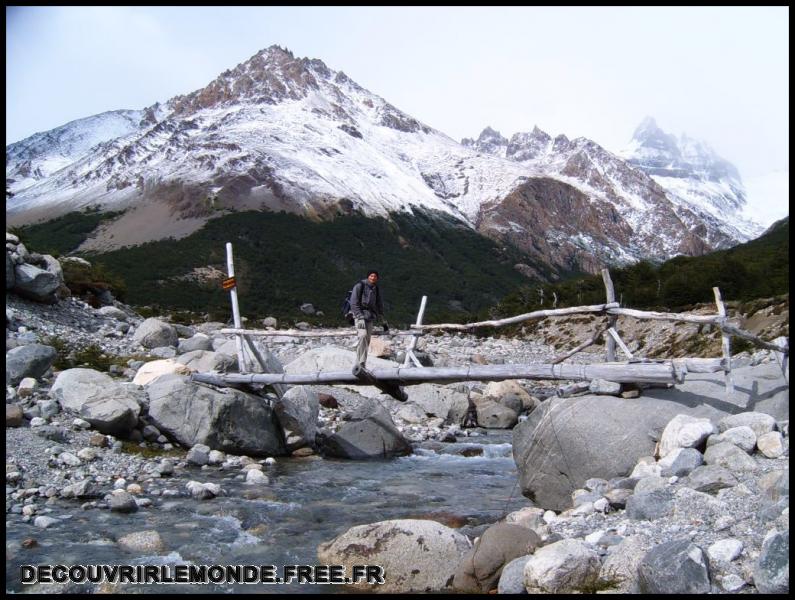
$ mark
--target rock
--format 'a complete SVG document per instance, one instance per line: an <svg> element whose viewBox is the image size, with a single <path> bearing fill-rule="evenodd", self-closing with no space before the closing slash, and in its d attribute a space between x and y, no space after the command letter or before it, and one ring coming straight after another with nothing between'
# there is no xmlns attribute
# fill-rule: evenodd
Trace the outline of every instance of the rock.
<svg viewBox="0 0 795 600"><path fill-rule="evenodd" d="M505 518L506 523L519 525L534 530L542 525L543 525L543 518L544 510L536 507L525 507L525 508L509 513Z"/></svg>
<svg viewBox="0 0 795 600"><path fill-rule="evenodd" d="M456 570L453 581L453 589L460 592L487 592L497 586L503 567L513 559L532 553L540 544L541 540L535 532L522 526L506 523L498 523L491 526L478 538L473 547L463 558Z"/></svg>
<svg viewBox="0 0 795 600"><path fill-rule="evenodd" d="M50 396L58 401L63 409L78 413L86 399L101 395L108 389L116 384L112 378L106 374L93 369L83 368L74 368L65 370L59 373L49 392Z"/></svg>
<svg viewBox="0 0 795 600"><path fill-rule="evenodd" d="M222 353L203 350L194 350L181 355L175 359L177 362L186 366L192 371L201 372L207 372L214 371L224 373L238 370L238 361L237 357Z"/></svg>
<svg viewBox="0 0 795 600"><path fill-rule="evenodd" d="M518 420L518 414L513 410L502 404L487 399L477 404L477 422L481 427L497 429L512 429Z"/></svg>
<svg viewBox="0 0 795 600"><path fill-rule="evenodd" d="M114 306L103 306L97 309L97 314L101 315L101 316L114 319L125 322L128 320L128 316L125 312L118 308Z"/></svg>
<svg viewBox="0 0 795 600"><path fill-rule="evenodd" d="M709 564L702 550L688 539L682 539L663 543L652 548L643 558L638 568L640 592L644 594L706 594L710 592Z"/></svg>
<svg viewBox="0 0 795 600"><path fill-rule="evenodd" d="M751 428L758 437L775 429L775 419L771 415L759 412L744 412L725 417L718 422L718 428L722 433L732 428L740 426L747 426Z"/></svg>
<svg viewBox="0 0 795 600"><path fill-rule="evenodd" d="M210 448L203 444L195 444L188 452L186 458L187 462L194 465L201 466L209 464L209 456Z"/></svg>
<svg viewBox="0 0 795 600"><path fill-rule="evenodd" d="M116 489L109 496L108 502L110 510L114 512L129 513L138 511L138 506L133 496L126 491Z"/></svg>
<svg viewBox="0 0 795 600"><path fill-rule="evenodd" d="M757 440L757 446L763 455L769 458L777 458L783 455L786 449L785 447L783 438L780 432L776 431L771 431L760 436Z"/></svg>
<svg viewBox="0 0 795 600"><path fill-rule="evenodd" d="M609 395L620 396L622 387L620 383L608 381L603 379L592 379L589 384L589 393L597 395Z"/></svg>
<svg viewBox="0 0 795 600"><path fill-rule="evenodd" d="M514 559L507 563L502 570L497 588L497 594L527 594L524 584L524 568L531 555L529 554Z"/></svg>
<svg viewBox="0 0 795 600"><path fill-rule="evenodd" d="M660 457L664 457L677 448L695 448L701 445L709 435L716 433L716 429L709 419L699 418L684 414L677 414L666 426L660 439L659 452Z"/></svg>
<svg viewBox="0 0 795 600"><path fill-rule="evenodd" d="M118 545L124 550L138 554L144 554L148 555L155 554L163 554L165 551L165 545L161 537L157 531L151 530L146 531L136 532L122 536L118 540Z"/></svg>
<svg viewBox="0 0 795 600"><path fill-rule="evenodd" d="M449 387L432 384L421 384L407 387L406 391L409 397L409 401L421 407L423 411L427 414L442 418L445 424L459 424L469 408L469 402L466 394Z"/></svg>
<svg viewBox="0 0 795 600"><path fill-rule="evenodd" d="M252 469L247 471L246 476L245 482L248 484L256 484L265 485L269 483L269 478L260 470Z"/></svg>
<svg viewBox="0 0 795 600"><path fill-rule="evenodd" d="M43 376L47 370L51 367L57 356L55 348L41 344L33 343L11 349L6 354L6 386L16 386L24 379L30 377L37 379Z"/></svg>
<svg viewBox="0 0 795 600"><path fill-rule="evenodd" d="M721 443L709 446L704 453L704 461L709 465L714 465L721 466L733 472L752 471L756 468L756 463L747 453L733 444L726 442Z"/></svg>
<svg viewBox="0 0 795 600"><path fill-rule="evenodd" d="M350 372L356 361L355 352L331 346L323 346L304 353L283 367L283 372L290 374L312 372L344 371ZM373 397L381 394L381 390L373 386L347 385L341 385L337 387L351 389L365 397ZM374 357L368 357L367 364L367 369L392 368L400 367L398 363ZM422 386L410 386L413 388Z"/></svg>
<svg viewBox="0 0 795 600"><path fill-rule="evenodd" d="M251 456L265 456L282 455L286 453L282 440L282 435L271 408L265 404L261 398L230 388L222 392L188 381L180 375L164 375L150 383L147 389L150 401L149 416L152 424L169 437L188 447L203 444L210 448L233 454L245 454Z"/></svg>
<svg viewBox="0 0 795 600"><path fill-rule="evenodd" d="M524 583L528 594L541 593L569 593L585 591L591 591L599 575L600 561L597 553L581 541L573 539L563 539L538 549L527 562L524 568Z"/></svg>
<svg viewBox="0 0 795 600"><path fill-rule="evenodd" d="M596 477L607 479L628 475L640 457L653 455L656 441L649 433L662 430L678 414L682 414L683 404L665 399L643 396L630 402L610 396L586 396L575 398L549 398L513 429L513 455L518 471L523 495L533 499L537 506L558 510L568 509L571 492L582 485L587 478ZM713 418L725 414L706 403L691 408L692 415Z"/></svg>
<svg viewBox="0 0 795 600"><path fill-rule="evenodd" d="M172 346L176 347L178 343L178 338L177 333L173 326L158 319L154 318L147 318L137 327L133 337L133 341L147 348L154 348L164 346Z"/></svg>
<svg viewBox="0 0 795 600"><path fill-rule="evenodd" d="M304 446L313 445L315 440L319 410L319 400L316 393L308 386L296 386L291 388L279 399L274 403L273 408L277 418L284 432L286 449L290 452Z"/></svg>
<svg viewBox="0 0 795 600"><path fill-rule="evenodd" d="M112 435L126 435L135 428L145 396L144 392L128 385L117 384L115 383L99 396L91 397L80 407L79 413L81 417L90 423L93 428L102 433Z"/></svg>
<svg viewBox="0 0 795 600"><path fill-rule="evenodd" d="M599 581L611 593L622 593L635 594L639 593L639 584L638 567L649 549L647 543L638 536L633 536L624 539L616 545L608 548L608 554L603 563L599 573Z"/></svg>
<svg viewBox="0 0 795 600"><path fill-rule="evenodd" d="M57 301L55 293L63 282L56 274L27 263L23 263L14 266L14 284L13 291L19 295L34 301L51 304Z"/></svg>
<svg viewBox="0 0 795 600"><path fill-rule="evenodd" d="M508 399L512 399L519 400L521 404L521 409L516 412L521 412L525 411L530 412L535 409L538 404L538 400L532 396L517 382L513 380L508 380L499 382L490 382L486 387L483 395L503 400Z"/></svg>
<svg viewBox="0 0 795 600"><path fill-rule="evenodd" d="M59 520L48 516L39 516L34 519L34 526L39 527L37 528L45 529L60 522Z"/></svg>
<svg viewBox="0 0 795 600"><path fill-rule="evenodd" d="M708 438L707 443L708 447L724 441L731 443L748 453L752 453L756 446L757 437L753 429L747 426L739 426L728 429L724 433L717 435L713 435Z"/></svg>
<svg viewBox="0 0 795 600"><path fill-rule="evenodd" d="M181 363L174 359L164 359L151 361L146 363L137 371L132 383L143 386L147 385L159 377L163 375L173 374L189 376L192 372L191 368Z"/></svg>
<svg viewBox="0 0 795 600"><path fill-rule="evenodd" d="M6 427L20 427L22 424L24 419L22 407L16 404L6 404Z"/></svg>
<svg viewBox="0 0 795 600"><path fill-rule="evenodd" d="M688 474L704 463L704 457L700 452L694 448L676 448L670 452L663 458L658 463L661 468L661 475L664 477L669 477L673 475L680 477Z"/></svg>
<svg viewBox="0 0 795 600"><path fill-rule="evenodd" d="M781 532L773 531L765 536L759 557L754 565L753 571L754 583L759 592L765 594L787 594L789 590L789 530Z"/></svg>
<svg viewBox="0 0 795 600"><path fill-rule="evenodd" d="M317 437L320 452L326 456L355 459L384 458L411 454L411 446L394 424L388 411L379 404L368 407L358 416L358 420L345 423L334 433L328 434L322 431Z"/></svg>
<svg viewBox="0 0 795 600"><path fill-rule="evenodd" d="M177 351L180 355L198 350L209 351L213 351L213 346L212 339L207 335L202 333L198 333L188 339L179 341Z"/></svg>
<svg viewBox="0 0 795 600"><path fill-rule="evenodd" d="M709 546L707 552L710 562L723 562L728 563L739 557L743 549L743 544L740 540L734 539L721 539Z"/></svg>
<svg viewBox="0 0 795 600"><path fill-rule="evenodd" d="M716 465L705 465L696 468L692 471L684 482L684 484L693 489L701 492L714 493L721 489L734 486L738 484L738 480L730 471L723 467Z"/></svg>
<svg viewBox="0 0 795 600"><path fill-rule="evenodd" d="M628 498L626 502L626 516L631 519L638 520L653 520L670 514L673 502L673 492L666 488L663 488L640 494L635 494Z"/></svg>
<svg viewBox="0 0 795 600"><path fill-rule="evenodd" d="M384 593L436 592L445 590L463 556L471 547L467 537L435 521L406 519L400 519L355 526L329 542L320 544L317 552L319 564L342 564L349 574L353 565L374 564L382 566L385 574L383 585L371 586L356 585L357 590L367 589Z"/></svg>

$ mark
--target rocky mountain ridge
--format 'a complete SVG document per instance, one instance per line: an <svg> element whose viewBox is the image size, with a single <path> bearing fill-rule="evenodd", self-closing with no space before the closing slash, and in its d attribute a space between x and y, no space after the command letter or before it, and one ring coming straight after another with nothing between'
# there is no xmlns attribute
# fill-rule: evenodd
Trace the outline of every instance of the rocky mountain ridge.
<svg viewBox="0 0 795 600"><path fill-rule="evenodd" d="M736 227L733 212L706 212L696 203L675 198L649 176L586 138L551 137L539 129L513 136L509 142L488 128L476 142L459 143L401 111L318 59L297 58L284 48L273 45L220 76L204 88L139 111L119 111L81 120L7 147L7 217L12 224L37 221L91 205L109 209L127 208L127 213L102 230L84 249L98 250L191 233L214 216L234 209L284 210L320 220L354 212L385 216L417 206L453 216L491 238L507 241L561 269L630 263L642 258L661 260L677 254L697 254L748 239L753 229Z"/></svg>

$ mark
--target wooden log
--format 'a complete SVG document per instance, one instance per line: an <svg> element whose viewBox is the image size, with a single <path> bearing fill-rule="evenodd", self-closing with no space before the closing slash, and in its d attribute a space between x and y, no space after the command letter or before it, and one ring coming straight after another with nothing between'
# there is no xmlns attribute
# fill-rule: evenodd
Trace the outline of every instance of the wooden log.
<svg viewBox="0 0 795 600"><path fill-rule="evenodd" d="M771 342L767 342L748 332L727 323L719 325L719 328L726 333L747 340L755 345L759 347L777 352L782 352L788 355L788 343L786 343L782 346Z"/></svg>
<svg viewBox="0 0 795 600"><path fill-rule="evenodd" d="M486 321L464 324L447 324L419 325L418 328L424 330L446 329L464 331L475 328L482 327L498 327L534 319L540 319L548 317L565 316L577 314L598 313L604 313L606 308L615 307L619 307L617 303L610 305L594 305L535 311L504 319Z"/></svg>
<svg viewBox="0 0 795 600"><path fill-rule="evenodd" d="M236 285L230 288L230 292L233 316L233 321L236 328L240 329L242 326L238 301ZM239 370L242 374L247 371L247 362L243 347L243 343L241 338L238 334L235 339L239 365ZM234 269L232 247L232 243L226 243L226 249L228 277L233 280L235 274Z"/></svg>
<svg viewBox="0 0 795 600"><path fill-rule="evenodd" d="M632 354L622 340L617 332L613 327L608 327L607 331L609 334L619 346L627 357L630 359L634 358Z"/></svg>
<svg viewBox="0 0 795 600"><path fill-rule="evenodd" d="M615 290L608 269L602 269L601 272L606 290L606 301L607 305L615 303ZM611 362L615 361L615 351L616 341L612 335L606 337L606 353L607 361ZM608 332L615 329L617 318L618 317L610 315L608 319Z"/></svg>
<svg viewBox="0 0 795 600"><path fill-rule="evenodd" d="M346 329L338 331L311 331L289 330L263 330L251 329L223 328L217 331L222 334L239 334L250 335L260 337L276 337L280 336L289 337L303 337L308 338L331 337L344 337L357 335L355 329ZM388 332L388 333L373 331L373 336L422 336L426 334L421 330L393 331Z"/></svg>
<svg viewBox="0 0 795 600"><path fill-rule="evenodd" d="M607 315L623 316L627 316L642 320L664 320L678 322L686 322L702 324L714 324L719 325L721 322L721 317L713 315L697 315L670 313L664 313L652 311L644 311L633 309L614 307L606 308Z"/></svg>
<svg viewBox="0 0 795 600"><path fill-rule="evenodd" d="M411 360L417 367L421 367L421 364L414 354L414 350L418 340L417 336L412 336L407 347L403 367L409 366ZM411 327L416 327L422 324L425 309L427 300L427 296L423 295L421 301L420 307L415 324Z"/></svg>
<svg viewBox="0 0 795 600"><path fill-rule="evenodd" d="M726 390L727 394L733 393L734 389L733 381L731 373L731 337L724 330L722 333L722 348L724 359L726 360L725 371L725 376ZM725 324L727 313L718 287L713 287L713 291L719 315L723 320L721 324Z"/></svg>
<svg viewBox="0 0 795 600"><path fill-rule="evenodd" d="M510 379L557 380L579 380L604 379L621 383L675 383L679 377L671 361L664 362L605 363L586 365L559 364L501 365L471 365L460 367L405 367L374 369L369 372L377 379L404 385L414 385L430 381L456 382L461 381L498 381ZM325 384L364 384L349 371L334 371L290 374L231 374L195 373L190 377L195 381L223 385L219 382L236 383L280 383L292 385Z"/></svg>
<svg viewBox="0 0 795 600"><path fill-rule="evenodd" d="M586 348L596 343L599 338L606 330L603 329L598 331L591 339L581 344L569 352L554 359L551 364L557 364L563 361Z"/></svg>
<svg viewBox="0 0 795 600"><path fill-rule="evenodd" d="M721 358L682 358L680 359L673 359L673 364L678 368L686 370L689 373L712 373L720 371L725 371L725 359Z"/></svg>
<svg viewBox="0 0 795 600"><path fill-rule="evenodd" d="M241 335L241 336L247 345L252 354L260 365L263 373L270 373L275 366L276 365L269 365L268 362L260 353L249 336L245 335ZM289 388L282 384L273 384L272 386L277 394L278 398L282 398ZM275 358L271 359L278 364Z"/></svg>

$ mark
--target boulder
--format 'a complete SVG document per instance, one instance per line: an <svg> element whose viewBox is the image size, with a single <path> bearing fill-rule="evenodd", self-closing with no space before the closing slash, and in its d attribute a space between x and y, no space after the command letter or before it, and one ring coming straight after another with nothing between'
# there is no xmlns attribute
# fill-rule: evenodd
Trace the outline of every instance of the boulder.
<svg viewBox="0 0 795 600"><path fill-rule="evenodd" d="M207 335L202 333L197 333L191 337L191 338L179 341L177 351L179 355L198 350L213 351L213 343L211 338Z"/></svg>
<svg viewBox="0 0 795 600"><path fill-rule="evenodd" d="M599 575L600 583L605 586L610 593L622 593L635 594L639 593L638 567L649 549L648 544L642 536L632 536L624 539L618 544L608 548L608 554L603 561Z"/></svg>
<svg viewBox="0 0 795 600"><path fill-rule="evenodd" d="M413 386L408 386L406 390L410 401L420 406L427 414L442 418L446 424L459 424L467 412L469 405L467 394L454 388L433 384L422 384Z"/></svg>
<svg viewBox="0 0 795 600"><path fill-rule="evenodd" d="M147 385L160 376L172 374L183 375L191 375L192 369L174 359L162 359L152 361L145 363L137 372L131 383L144 386Z"/></svg>
<svg viewBox="0 0 795 600"><path fill-rule="evenodd" d="M134 429L137 424L142 404L146 402L144 392L131 385L115 383L98 395L87 398L82 403L79 409L78 414L92 425L100 433L118 436L124 436Z"/></svg>
<svg viewBox="0 0 795 600"><path fill-rule="evenodd" d="M212 371L223 373L238 370L238 362L236 354L231 356L220 352L201 350L196 350L180 355L175 359L178 363L182 364L195 371L204 373Z"/></svg>
<svg viewBox="0 0 795 600"><path fill-rule="evenodd" d="M524 586L524 568L531 555L528 554L514 559L507 563L502 570L497 588L497 594L527 594L526 590Z"/></svg>
<svg viewBox="0 0 795 600"><path fill-rule="evenodd" d="M493 429L512 429L518 420L518 413L503 404L489 399L485 399L477 404L477 422L481 427Z"/></svg>
<svg viewBox="0 0 795 600"><path fill-rule="evenodd" d="M97 314L106 317L125 322L128 320L128 315L122 310L114 306L103 306L97 309Z"/></svg>
<svg viewBox="0 0 795 600"><path fill-rule="evenodd" d="M333 372L338 371L350 373L356 362L356 356L355 352L332 346L323 346L306 352L283 367L283 372L290 374L301 373ZM351 389L366 397L375 397L383 392L374 386L348 385L340 385L339 387ZM367 369L390 368L395 368L401 365L395 362L368 356L367 363Z"/></svg>
<svg viewBox="0 0 795 600"><path fill-rule="evenodd" d="M296 386L291 388L279 399L274 404L274 410L284 433L286 449L291 452L299 448L313 445L315 440L319 410L319 402L317 393L307 386Z"/></svg>
<svg viewBox="0 0 795 600"><path fill-rule="evenodd" d="M100 395L115 384L114 380L107 374L88 368L75 368L65 370L59 373L49 392L50 396L58 401L63 409L79 413L82 406L86 400Z"/></svg>
<svg viewBox="0 0 795 600"><path fill-rule="evenodd" d="M177 333L173 326L158 319L154 318L147 318L137 327L133 336L133 341L141 345L146 348L154 348L164 346L172 346L176 347L178 343L178 338Z"/></svg>
<svg viewBox="0 0 795 600"><path fill-rule="evenodd" d="M335 433L328 434L323 432L318 436L319 451L326 456L355 459L385 458L409 454L413 451L409 443L397 429L387 409L378 403L361 409L358 414L354 415L352 420L343 424Z"/></svg>
<svg viewBox="0 0 795 600"><path fill-rule="evenodd" d="M638 566L640 594L708 594L711 590L708 560L701 548L694 544L688 539L680 539L667 542L657 545L646 554Z"/></svg>
<svg viewBox="0 0 795 600"><path fill-rule="evenodd" d="M758 437L774 430L776 426L775 419L771 415L759 412L742 412L744 413L734 414L721 419L718 424L720 432L723 433L735 427L744 426L750 427Z"/></svg>
<svg viewBox="0 0 795 600"><path fill-rule="evenodd" d="M455 591L480 593L489 591L497 587L503 567L512 560L533 553L540 544L541 540L535 532L519 525L504 523L498 523L489 527L478 539L471 550L464 556L455 573L453 587Z"/></svg>
<svg viewBox="0 0 795 600"><path fill-rule="evenodd" d="M610 396L585 395L575 398L550 398L513 429L513 456L519 472L522 493L543 508L560 511L569 508L571 495L574 490L582 487L587 479L593 477L608 479L629 475L640 457L653 455L657 436L676 415L684 413L716 419L726 415L721 409L713 407L709 402L694 402L692 398L687 406L675 401L643 396L631 401Z"/></svg>
<svg viewBox="0 0 795 600"><path fill-rule="evenodd" d="M6 353L6 386L17 386L25 377L40 378L51 367L57 357L57 352L54 347L34 343L13 348Z"/></svg>
<svg viewBox="0 0 795 600"><path fill-rule="evenodd" d="M755 586L760 593L767 594L787 594L789 590L789 529L781 532L775 531L770 532L764 539L759 557L754 565L753 572Z"/></svg>
<svg viewBox="0 0 795 600"><path fill-rule="evenodd" d="M563 539L538 549L527 562L524 568L524 580L525 588L529 594L549 593L553 594L591 591L598 577L601 565L598 554L581 540L571 539Z"/></svg>
<svg viewBox="0 0 795 600"><path fill-rule="evenodd" d="M273 411L261 398L230 388L218 391L209 387L194 383L179 375L165 375L150 383L147 389L149 397L149 415L152 422L160 431L188 447L202 443L210 448L233 454L243 454L251 456L286 455L282 432L276 421Z"/></svg>
<svg viewBox="0 0 795 600"><path fill-rule="evenodd" d="M23 263L14 266L14 277L15 281L13 291L19 295L34 301L45 303L53 303L57 301L55 293L63 282L57 275L57 274L27 263Z"/></svg>
<svg viewBox="0 0 795 600"><path fill-rule="evenodd" d="M717 433L716 428L709 419L695 417L685 414L678 414L666 425L661 437L659 447L659 456L664 457L677 448L696 448L703 445L704 441L713 433Z"/></svg>
<svg viewBox="0 0 795 600"><path fill-rule="evenodd" d="M7 291L12 289L15 285L15 272L14 263L10 256L8 252L6 252L6 287Z"/></svg>
<svg viewBox="0 0 795 600"><path fill-rule="evenodd" d="M384 571L384 584L371 586L357 585L355 589L384 593L438 592L447 589L456 568L463 556L471 547L467 537L437 522L428 520L400 519L355 526L329 542L320 544L317 553L319 564L342 564L349 574L354 565L380 565Z"/></svg>

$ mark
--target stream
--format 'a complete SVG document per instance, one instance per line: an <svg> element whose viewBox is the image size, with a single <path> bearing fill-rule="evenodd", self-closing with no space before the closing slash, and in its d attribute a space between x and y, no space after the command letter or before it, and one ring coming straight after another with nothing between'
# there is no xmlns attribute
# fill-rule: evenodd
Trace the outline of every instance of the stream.
<svg viewBox="0 0 795 600"><path fill-rule="evenodd" d="M275 465L264 468L271 482L267 485L249 485L239 479L240 471L204 470L193 466L162 481L161 489L179 489L181 496L151 496L153 504L128 515L103 509L82 510L78 501L59 500L48 515L61 521L43 530L17 519L7 521L6 592L11 593L30 591L47 592L48 584L23 585L20 580L20 565L64 564L199 565L259 565L318 564L317 547L354 526L392 519L424 518L436 520L474 538L486 527L510 512L529 505L517 485L517 472L511 453L511 431L483 430L484 436L460 438L458 442L417 446L413 455L386 460L357 461L316 457L279 459ZM291 583L287 585L243 584L125 585L118 590L145 593L333 593L341 591L340 586ZM114 541L127 534L149 530L158 531L165 545L165 552L154 555L131 554ZM190 497L184 485L191 479L220 484L226 494L204 501ZM22 541L32 537L37 540L35 547L22 548ZM81 592L81 586L73 583L68 591Z"/></svg>

